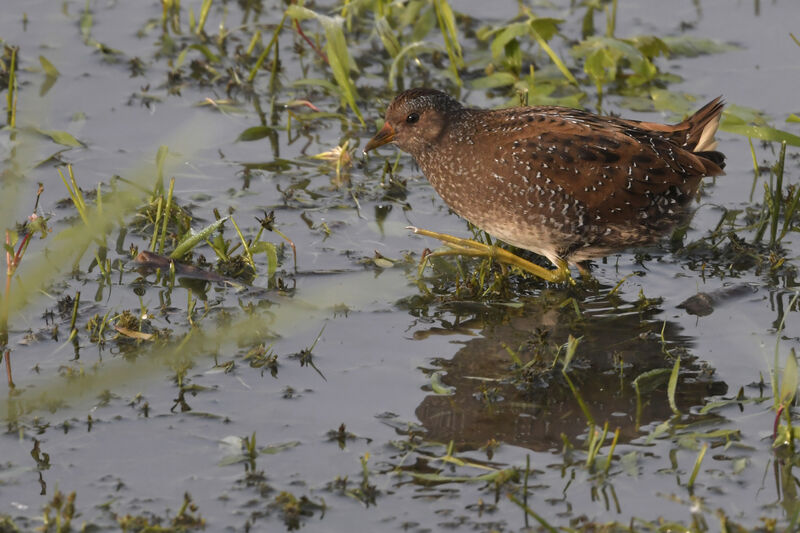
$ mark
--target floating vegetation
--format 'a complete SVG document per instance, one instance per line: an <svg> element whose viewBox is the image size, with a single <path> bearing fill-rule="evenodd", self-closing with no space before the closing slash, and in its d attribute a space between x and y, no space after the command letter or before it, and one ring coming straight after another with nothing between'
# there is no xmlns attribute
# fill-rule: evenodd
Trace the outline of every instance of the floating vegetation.
<svg viewBox="0 0 800 533"><path fill-rule="evenodd" d="M711 531L792 531L800 524L797 484L797 286L800 118L766 98L791 93L776 49L747 36L783 32L780 22L797 20L794 3L738 5L725 10L701 1L682 7L597 0L557 3L463 4L445 0L363 0L335 3L165 0L158 6L127 2L36 6L11 1L0 24L0 85L3 125L0 135L0 220L6 269L0 288L0 349L7 393L0 403L4 426L0 475L0 531L388 530ZM406 229L419 226L470 237L496 251L507 246L451 215L406 156L361 156L386 104L402 88L434 86L477 106L569 105L663 121L679 118L729 85L732 63L743 90L730 92L719 136L732 156L725 175L707 183L696 214L660 245L610 257L573 284L545 284L494 258L455 257ZM741 53L759 48L759 71ZM751 101L736 101L752 83L759 88ZM781 43L796 52L796 30Z"/></svg>

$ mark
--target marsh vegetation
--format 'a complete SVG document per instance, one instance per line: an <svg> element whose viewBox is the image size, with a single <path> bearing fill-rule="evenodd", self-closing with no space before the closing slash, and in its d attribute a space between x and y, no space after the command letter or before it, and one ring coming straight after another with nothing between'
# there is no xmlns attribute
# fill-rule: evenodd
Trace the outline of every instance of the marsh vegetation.
<svg viewBox="0 0 800 533"><path fill-rule="evenodd" d="M0 142L0 230L5 243L6 273L0 286L0 353L6 378L0 469L0 531L224 531L304 530L323 531L787 531L800 524L796 427L800 133L796 93L800 72L800 6L797 2L653 1L453 2L434 0L316 2L189 0L34 3L11 0L0 20L0 87L4 111ZM474 106L561 104L652 121L675 121L719 93L728 101L719 136L728 175L705 180L693 219L655 246L618 253L594 264L594 278L550 285L488 260L435 255L419 270L424 250L439 244L405 229L412 225L491 243L491 238L451 214L407 156L389 150L364 158L360 150L381 124L384 107L399 90L416 86L435 86Z"/></svg>

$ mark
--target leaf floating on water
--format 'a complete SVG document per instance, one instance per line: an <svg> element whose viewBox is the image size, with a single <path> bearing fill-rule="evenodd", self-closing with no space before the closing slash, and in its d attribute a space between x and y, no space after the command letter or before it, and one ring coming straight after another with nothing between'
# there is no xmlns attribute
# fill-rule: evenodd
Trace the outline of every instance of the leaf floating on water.
<svg viewBox="0 0 800 533"><path fill-rule="evenodd" d="M375 258L374 261L375 265L383 269L388 269L393 267L395 265L391 261L385 258L381 257L377 258Z"/></svg>
<svg viewBox="0 0 800 533"><path fill-rule="evenodd" d="M236 139L237 142L241 141L246 142L258 140L269 136L275 133L274 129L268 126L256 126L245 129Z"/></svg>
<svg viewBox="0 0 800 533"><path fill-rule="evenodd" d="M412 471L407 473L412 476L416 482L431 484L460 483L482 483L492 481L498 477L498 473L494 472L473 476L455 476L436 473L414 472Z"/></svg>
<svg viewBox="0 0 800 533"><path fill-rule="evenodd" d="M780 142L785 142L790 145L796 146L800 146L800 136L769 126L763 116L755 110L732 105L727 107L720 125L721 130L767 141Z"/></svg>
<svg viewBox="0 0 800 533"><path fill-rule="evenodd" d="M302 443L299 441L289 441L289 442L273 445L263 447L258 453L272 455L291 449L300 445Z"/></svg>
<svg viewBox="0 0 800 533"><path fill-rule="evenodd" d="M45 130L34 128L34 131L49 138L56 143L66 146L73 147L85 147L86 145L69 133L61 130Z"/></svg>
<svg viewBox="0 0 800 533"><path fill-rule="evenodd" d="M738 122L734 120L729 120L725 119L720 126L721 130L749 137L752 137L767 141L782 142L795 146L800 146L800 136L795 135L769 126L760 126Z"/></svg>
<svg viewBox="0 0 800 533"><path fill-rule="evenodd" d="M702 55L717 54L737 50L741 48L737 45L718 41L711 39L703 38L687 35L681 36L665 36L660 39L668 46L670 57L696 57Z"/></svg>
<svg viewBox="0 0 800 533"><path fill-rule="evenodd" d="M192 105L198 107L211 107L223 113L244 113L245 111L237 101L229 99L223 99L215 100L211 98L207 98Z"/></svg>
<svg viewBox="0 0 800 533"><path fill-rule="evenodd" d="M48 60L44 56L40 55L39 58L40 63L46 76L54 78L58 77L60 74L54 65Z"/></svg>
<svg viewBox="0 0 800 533"><path fill-rule="evenodd" d="M122 326L115 326L115 330L125 336L136 339L143 340L152 340L154 336L153 334L146 333L129 329Z"/></svg>

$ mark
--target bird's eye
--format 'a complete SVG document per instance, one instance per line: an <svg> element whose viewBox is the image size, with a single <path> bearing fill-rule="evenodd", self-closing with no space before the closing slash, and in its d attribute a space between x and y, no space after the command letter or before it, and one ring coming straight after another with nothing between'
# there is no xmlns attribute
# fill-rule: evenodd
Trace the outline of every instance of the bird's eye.
<svg viewBox="0 0 800 533"><path fill-rule="evenodd" d="M407 123L412 124L418 122L419 118L419 114L414 112L415 113L411 113L407 116L406 121Z"/></svg>

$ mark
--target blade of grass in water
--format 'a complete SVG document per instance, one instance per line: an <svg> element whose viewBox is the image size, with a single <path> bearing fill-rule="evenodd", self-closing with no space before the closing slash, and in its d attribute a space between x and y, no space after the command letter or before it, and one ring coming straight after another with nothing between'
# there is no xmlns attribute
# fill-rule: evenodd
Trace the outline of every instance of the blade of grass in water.
<svg viewBox="0 0 800 533"><path fill-rule="evenodd" d="M779 400L781 405L788 406L793 402L798 386L798 367L794 349L791 349L789 356L787 358L780 383L780 389Z"/></svg>
<svg viewBox="0 0 800 533"><path fill-rule="evenodd" d="M406 55L415 55L420 53L437 51L437 48L423 41L418 41L409 44L403 47L394 58L390 66L388 81L388 85L390 89L394 89L396 86L396 78L400 75L405 62Z"/></svg>
<svg viewBox="0 0 800 533"><path fill-rule="evenodd" d="M204 26L207 20L210 9L211 8L212 0L204 0L201 8L199 20L195 32L198 36L203 32Z"/></svg>
<svg viewBox="0 0 800 533"><path fill-rule="evenodd" d="M155 160L156 164L156 184L154 194L159 195L163 194L163 185L164 167L167 155L169 154L167 146L162 145L158 148Z"/></svg>
<svg viewBox="0 0 800 533"><path fill-rule="evenodd" d="M168 192L166 200L166 204L164 209L163 222L160 240L159 239L158 253L163 255L167 231L167 228L170 216L172 205L175 182L175 178L171 178Z"/></svg>
<svg viewBox="0 0 800 533"><path fill-rule="evenodd" d="M7 124L12 128L16 127L17 88L16 77L16 61L18 49L17 47L11 47L11 58L10 65L8 69L7 105Z"/></svg>
<svg viewBox="0 0 800 533"><path fill-rule="evenodd" d="M578 86L579 84L567 67L554 51L539 33L534 30L534 37L539 45L547 54L559 70L573 85Z"/></svg>
<svg viewBox="0 0 800 533"><path fill-rule="evenodd" d="M243 246L244 251L248 262L255 271L256 266L253 260L252 254L249 246L247 241L241 231L238 225L233 217L230 217L233 226Z"/></svg>
<svg viewBox="0 0 800 533"><path fill-rule="evenodd" d="M36 132L51 139L54 142L61 145L71 147L83 147L86 145L67 132L56 130L45 130L34 128Z"/></svg>
<svg viewBox="0 0 800 533"><path fill-rule="evenodd" d="M273 46L276 45L279 35L282 30L289 12L285 12L274 32L272 38L266 48L261 53L250 71L247 79L248 83L252 83L258 71L269 54Z"/></svg>
<svg viewBox="0 0 800 533"><path fill-rule="evenodd" d="M395 35L395 31L391 27L385 16L376 20L375 27L376 31L384 46L384 47L391 57L394 58L400 53L401 46Z"/></svg>
<svg viewBox="0 0 800 533"><path fill-rule="evenodd" d="M679 415L681 414L677 406L675 397L680 367L680 357L677 356L668 382L668 399L670 407L674 414Z"/></svg>
<svg viewBox="0 0 800 533"><path fill-rule="evenodd" d="M462 85L458 70L464 67L464 64L461 47L459 43L453 11L446 0L434 0L434 7L441 32L443 37L450 62L450 69L458 86Z"/></svg>
<svg viewBox="0 0 800 533"><path fill-rule="evenodd" d="M708 443L704 443L702 448L699 453L694 465L692 473L688 482L687 486L690 490L693 488L703 460L708 448Z"/></svg>
<svg viewBox="0 0 800 533"><path fill-rule="evenodd" d="M775 184L772 193L772 203L770 229L770 246L773 247L777 244L777 232L781 209L783 205L783 183L785 163L786 142L784 141L782 144L778 162L774 169L775 173Z"/></svg>
<svg viewBox="0 0 800 533"><path fill-rule="evenodd" d="M198 244L208 238L223 224L230 218L228 217L224 217L210 224L198 232L196 233L192 233L188 238L181 242L169 256L172 259L180 259Z"/></svg>
<svg viewBox="0 0 800 533"><path fill-rule="evenodd" d="M268 266L267 278L271 278L277 270L278 260L276 246L270 242L264 241L258 241L248 250L254 255L262 252L266 255Z"/></svg>
<svg viewBox="0 0 800 533"><path fill-rule="evenodd" d="M89 44L91 37L91 33L93 22L93 16L90 10L90 0L86 0L85 8L80 18L80 29L84 44Z"/></svg>
<svg viewBox="0 0 800 533"><path fill-rule="evenodd" d="M529 507L518 500L513 494L509 494L508 498L514 503L524 510L525 513L535 519L540 525L543 528L550 533L559 533L559 530L551 525L542 517L529 508Z"/></svg>
<svg viewBox="0 0 800 533"><path fill-rule="evenodd" d="M325 32L326 41L325 48L327 58L335 79L343 94L345 100L357 117L362 125L366 125L357 104L358 96L355 86L350 75L350 71L355 69L355 65L350 56L343 29L343 20L340 16L332 17L319 14L309 9L295 5L287 7L286 14L291 18L298 21L315 18L322 26Z"/></svg>
<svg viewBox="0 0 800 533"><path fill-rule="evenodd" d="M614 37L615 33L616 26L617 12L617 0L613 0L611 7L605 6L607 16L606 35L608 37Z"/></svg>

